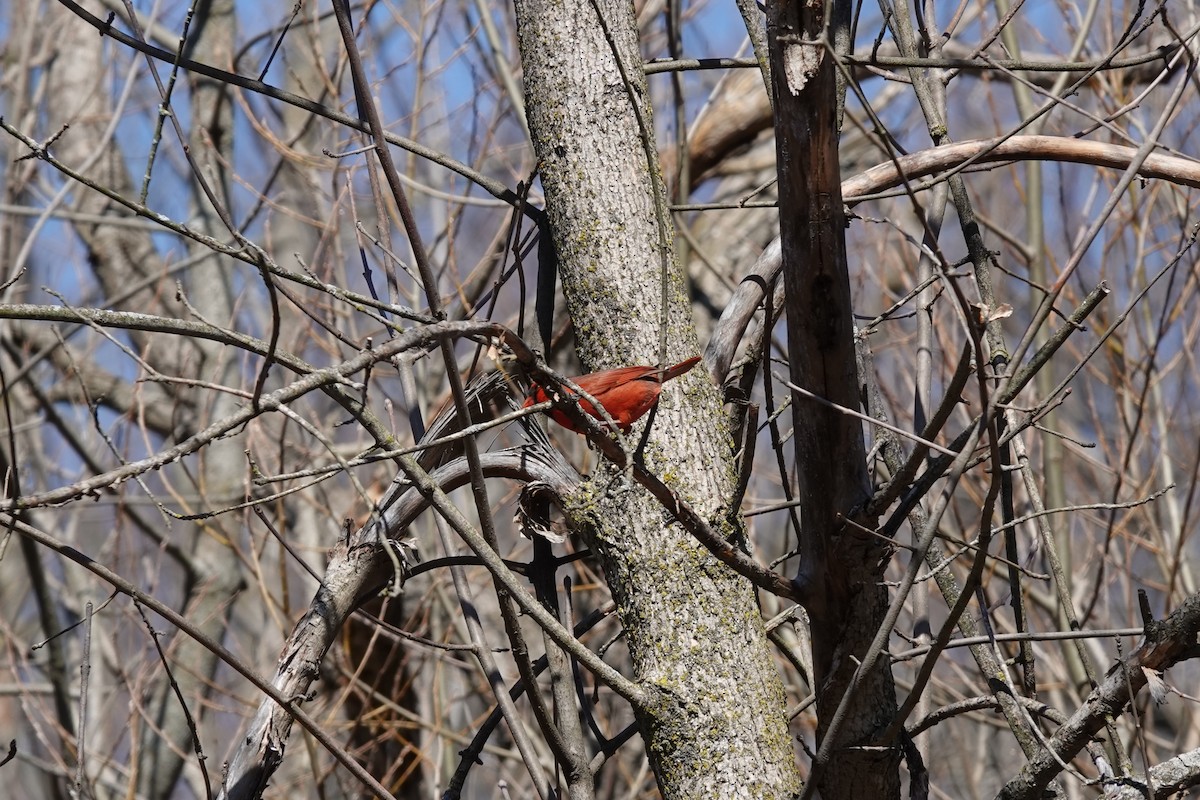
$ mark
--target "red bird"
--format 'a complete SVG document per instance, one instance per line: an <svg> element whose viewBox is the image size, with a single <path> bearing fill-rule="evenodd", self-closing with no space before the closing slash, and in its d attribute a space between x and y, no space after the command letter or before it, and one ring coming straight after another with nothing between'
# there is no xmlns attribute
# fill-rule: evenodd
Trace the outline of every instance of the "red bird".
<svg viewBox="0 0 1200 800"><path fill-rule="evenodd" d="M663 383L688 372L701 360L697 355L673 366L661 369L651 366L631 366L607 370L572 378L572 382L600 403L622 432L628 432L634 422L647 413L658 400ZM578 433L586 433L562 411L556 408L549 411L550 416L561 426ZM533 392L524 404L525 408L551 399L543 387L535 385ZM580 409L603 423L604 419L588 401L580 399ZM570 395L574 393L564 386L563 391Z"/></svg>

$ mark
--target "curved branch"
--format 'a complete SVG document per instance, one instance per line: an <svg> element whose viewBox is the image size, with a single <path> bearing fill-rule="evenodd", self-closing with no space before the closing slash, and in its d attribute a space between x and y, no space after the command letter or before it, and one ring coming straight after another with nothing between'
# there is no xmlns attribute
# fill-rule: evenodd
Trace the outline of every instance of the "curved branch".
<svg viewBox="0 0 1200 800"><path fill-rule="evenodd" d="M1057 136L1019 135L982 140L971 140L933 148L903 156L868 169L842 183L842 195L849 207L879 193L946 170L959 170L970 164L1033 160L1069 162L1115 169L1128 168L1137 154L1136 148ZM770 289L775 286L781 266L781 251L777 237L767 246L739 284L716 325L704 353L705 365L718 383L723 383L737 347L751 319ZM1145 159L1137 173L1143 177L1159 179L1191 188L1200 188L1200 162L1177 156L1153 154ZM907 186L912 192L927 189L933 182Z"/></svg>
<svg viewBox="0 0 1200 800"><path fill-rule="evenodd" d="M1155 765L1149 769L1149 777L1152 782L1128 784L1106 793L1106 800L1144 800L1151 785L1153 789L1153 800L1167 800L1195 786L1200 784L1200 749L1195 749Z"/></svg>
<svg viewBox="0 0 1200 800"><path fill-rule="evenodd" d="M1145 670L1162 671L1184 660L1200 657L1200 647L1197 643L1200 632L1200 594L1194 594L1164 621L1147 623L1145 641L1132 653L1109 671L1100 685L1090 693L1084 704L1059 727L1043 749L1030 760L1017 776L1008 782L997 796L998 800L1024 800L1041 797L1042 791L1061 769L1061 764L1073 758L1105 724L1105 719L1118 717L1148 681Z"/></svg>
<svg viewBox="0 0 1200 800"><path fill-rule="evenodd" d="M405 485L381 503L383 511L348 540L340 541L331 554L324 578L304 617L295 626L281 653L272 686L285 697L304 697L319 674L319 665L352 611L391 579L392 561L380 543L398 536L431 502L416 489ZM241 738L242 744L231 760L228 772L226 800L242 800L259 796L256 790L265 785L281 762L292 723L291 712L265 697ZM569 493L578 477L569 473L561 460L531 447L480 455L485 476L544 482L558 493ZM445 493L469 482L471 473L465 459L459 458L428 475L429 480Z"/></svg>
<svg viewBox="0 0 1200 800"><path fill-rule="evenodd" d="M983 710L1001 711L1001 703L993 694L964 699L932 711L906 728L907 734L914 738L944 721L960 715ZM1032 714L1044 717L1060 725L1066 721L1066 717L1058 710L1033 698L1015 695L1014 700ZM986 641L988 637L979 637Z"/></svg>
<svg viewBox="0 0 1200 800"><path fill-rule="evenodd" d="M850 206L865 199L867 195L883 191L944 170L959 170L971 164L1034 160L1078 163L1114 169L1126 169L1134 161L1138 148L1059 136L1039 135L1018 135L991 139L971 140L931 148L897 158L871 168L843 182L843 195ZM1141 177L1159 179L1193 188L1200 188L1200 162L1182 157L1153 153L1146 158L1137 171ZM924 190L928 185L911 186L912 191Z"/></svg>

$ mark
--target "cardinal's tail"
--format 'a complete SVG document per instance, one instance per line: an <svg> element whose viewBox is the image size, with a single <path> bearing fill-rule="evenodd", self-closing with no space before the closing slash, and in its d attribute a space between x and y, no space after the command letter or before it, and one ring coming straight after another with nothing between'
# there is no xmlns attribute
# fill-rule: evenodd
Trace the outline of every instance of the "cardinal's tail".
<svg viewBox="0 0 1200 800"><path fill-rule="evenodd" d="M667 368L662 371L661 378L661 382L665 382L688 372L702 359L698 356L694 356L673 366Z"/></svg>

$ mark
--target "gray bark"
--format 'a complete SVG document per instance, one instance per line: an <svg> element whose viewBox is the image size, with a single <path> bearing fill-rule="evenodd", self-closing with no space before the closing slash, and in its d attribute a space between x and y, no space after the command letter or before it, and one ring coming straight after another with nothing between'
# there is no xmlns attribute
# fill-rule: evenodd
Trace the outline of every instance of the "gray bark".
<svg viewBox="0 0 1200 800"><path fill-rule="evenodd" d="M560 272L582 359L592 369L659 361L658 332L665 319L668 363L698 351L683 280L670 252L670 231L661 243L656 211L662 204L652 182L658 170L650 114L631 5L619 2L521 0L516 4L528 112L560 264ZM589 535L602 564L628 638L635 676L654 700L637 715L663 797L788 797L799 781L786 725L782 686L772 661L752 588L670 521L670 514L618 474L605 471L567 499L571 516ZM649 469L667 476L707 519L725 521L730 536L741 537L740 526L726 515L733 484L729 437L722 423L717 392L705 375L695 371L665 387L647 453ZM661 277L664 262L668 264L667 307L663 310ZM627 87L613 50L618 54L632 85ZM645 127L640 127L632 103L639 105Z"/></svg>

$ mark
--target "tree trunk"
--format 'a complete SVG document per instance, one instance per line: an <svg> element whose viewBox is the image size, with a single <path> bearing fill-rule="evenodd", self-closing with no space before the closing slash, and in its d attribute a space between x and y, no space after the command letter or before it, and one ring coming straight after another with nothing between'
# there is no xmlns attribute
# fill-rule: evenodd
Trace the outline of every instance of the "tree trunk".
<svg viewBox="0 0 1200 800"><path fill-rule="evenodd" d="M775 112L781 237L791 379L798 386L840 406L858 411L859 395L838 155L838 96L834 55L824 42L838 41L834 26L824 18L824 5L777 2L768 3L768 30ZM794 438L801 514L799 584L811 624L819 739L822 745L858 666L884 618L889 603L882 581L887 552L884 543L845 524L848 518L869 529L873 522L858 517L870 496L862 423L793 391ZM895 716L897 706L890 666L881 658L857 685L827 762L816 761L813 774L822 798L899 798L898 749L891 747L869 747Z"/></svg>
<svg viewBox="0 0 1200 800"><path fill-rule="evenodd" d="M620 2L519 0L516 5L529 120L541 171L563 285L582 358L590 368L679 360L698 351L687 294L674 258L662 194L655 189L658 172L650 110L631 5ZM670 513L618 473L605 469L567 501L570 514L598 552L626 632L636 678L654 699L637 714L663 797L788 797L799 787L786 721L784 699L751 586L712 557L670 519ZM698 369L665 387L647 452L648 468L665 477L708 519L722 522L731 537L742 537L741 527L728 510L734 480L729 440L716 389ZM659 354L658 330L666 324L666 354Z"/></svg>

